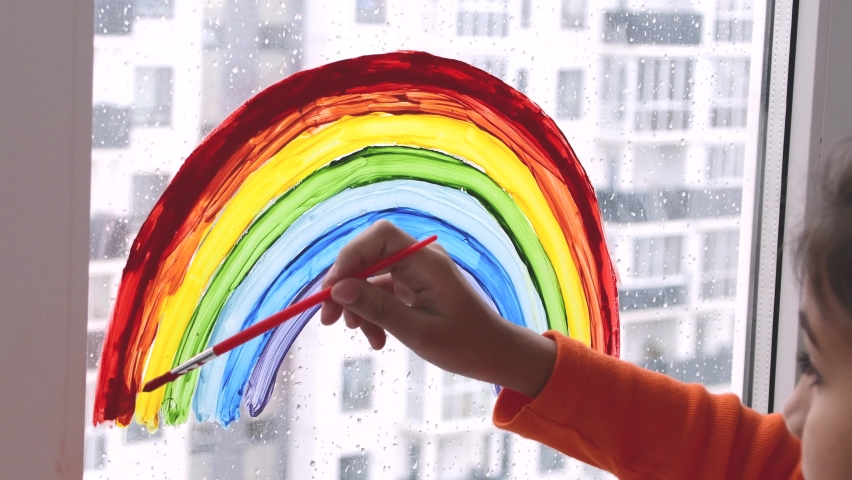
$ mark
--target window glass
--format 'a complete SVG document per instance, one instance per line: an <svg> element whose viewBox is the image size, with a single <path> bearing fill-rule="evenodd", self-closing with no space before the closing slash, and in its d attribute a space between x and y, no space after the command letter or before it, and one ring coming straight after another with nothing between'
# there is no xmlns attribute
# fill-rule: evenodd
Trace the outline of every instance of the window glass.
<svg viewBox="0 0 852 480"><path fill-rule="evenodd" d="M460 0L457 27L457 35L465 36L507 37L509 32L509 25L508 0L487 1L479 0Z"/></svg>
<svg viewBox="0 0 852 480"><path fill-rule="evenodd" d="M341 407L344 411L369 409L371 405L373 372L372 361L371 357L361 357L353 359L347 359L343 362L342 373L342 380Z"/></svg>
<svg viewBox="0 0 852 480"><path fill-rule="evenodd" d="M172 67L137 67L135 73L135 86L136 92L133 113L133 124L140 126L169 126L171 122L172 84Z"/></svg>
<svg viewBox="0 0 852 480"><path fill-rule="evenodd" d="M532 13L532 0L521 0L521 28L528 28L530 25Z"/></svg>
<svg viewBox="0 0 852 480"><path fill-rule="evenodd" d="M529 85L529 81L528 76L529 73L527 69L518 69L515 80L515 85L516 89L522 93L526 93Z"/></svg>
<svg viewBox="0 0 852 480"><path fill-rule="evenodd" d="M540 445L539 450L539 455L538 472L540 473L547 474L562 471L564 467L566 457L556 450L553 449L544 445Z"/></svg>
<svg viewBox="0 0 852 480"><path fill-rule="evenodd" d="M754 28L753 11L753 0L716 0L716 17L714 33L714 38L717 42L724 43L746 43L751 42Z"/></svg>
<svg viewBox="0 0 852 480"><path fill-rule="evenodd" d="M738 144L720 145L708 145L708 156L706 166L706 178L711 181L737 184L741 183L745 161L745 147L743 143Z"/></svg>
<svg viewBox="0 0 852 480"><path fill-rule="evenodd" d="M356 19L357 23L378 24L385 22L385 6L383 0L357 0L356 15Z"/></svg>
<svg viewBox="0 0 852 480"><path fill-rule="evenodd" d="M557 79L557 117L561 119L577 119L581 116L582 110L581 98L583 93L583 72L575 70L565 70L559 72Z"/></svg>
<svg viewBox="0 0 852 480"><path fill-rule="evenodd" d="M736 287L737 265L739 245L739 230L735 229L715 231L706 233L703 240L704 246L702 253L704 255L703 266L702 286L701 297L707 299L713 299L725 297L733 297L736 293Z"/></svg>
<svg viewBox="0 0 852 480"><path fill-rule="evenodd" d="M729 58L716 60L715 65L716 90L714 94L714 100L711 112L711 126L716 127L745 127L747 122L748 84L750 62L748 58Z"/></svg>
<svg viewBox="0 0 852 480"><path fill-rule="evenodd" d="M638 73L637 112L635 123L635 130L684 130L689 128L691 119L693 72L694 60L687 58L674 59L645 57L637 60Z"/></svg>
<svg viewBox="0 0 852 480"><path fill-rule="evenodd" d="M491 398L488 391L484 389L481 383L455 374L444 372L442 385L441 396L442 403L441 416L443 420L448 421L466 419L488 415L487 408L491 406Z"/></svg>
<svg viewBox="0 0 852 480"><path fill-rule="evenodd" d="M89 284L89 318L94 319L103 320L108 317L111 303L110 295L111 291L111 287L110 282L112 278L108 275L95 275L90 277Z"/></svg>
<svg viewBox="0 0 852 480"><path fill-rule="evenodd" d="M367 455L356 455L350 456L341 457L340 462L340 471L339 480L366 480L369 478L368 471L369 464Z"/></svg>
<svg viewBox="0 0 852 480"><path fill-rule="evenodd" d="M743 223L742 209L756 194L747 174L755 168L759 113L749 108L761 94L759 77L763 71L762 0L611 0L596 2L585 0L207 0L95 0L89 320L87 346L88 415L96 380L102 341L117 284L137 231L173 176L198 143L247 99L268 86L301 70L365 54L401 50L422 50L467 62L494 75L530 97L562 128L596 189L610 251L618 270L623 359L684 381L703 383L714 391L739 391L731 358L745 331L734 307L745 300L737 266L750 251L751 225ZM362 337L341 327L326 328L310 322L279 369L270 404L257 419L245 412L227 428L195 420L151 434L134 423L127 430L86 425L86 479L142 477L179 479L428 478L612 478L555 451L493 427L489 417L496 397L490 386L444 372L418 358L391 337L383 351L372 351Z"/></svg>
<svg viewBox="0 0 852 480"><path fill-rule="evenodd" d="M104 331L94 331L92 332L88 332L87 337L87 369L95 369L98 367L104 339Z"/></svg>
<svg viewBox="0 0 852 480"><path fill-rule="evenodd" d="M586 6L587 0L562 0L561 19L561 25L563 29L581 28L581 27L585 26Z"/></svg>
<svg viewBox="0 0 852 480"><path fill-rule="evenodd" d="M106 456L106 436L102 434L91 434L86 436L84 444L84 468L86 471L99 470L104 468Z"/></svg>
<svg viewBox="0 0 852 480"><path fill-rule="evenodd" d="M138 17L145 18L154 18L163 17L170 18L173 13L173 0L135 0L134 5L134 12Z"/></svg>

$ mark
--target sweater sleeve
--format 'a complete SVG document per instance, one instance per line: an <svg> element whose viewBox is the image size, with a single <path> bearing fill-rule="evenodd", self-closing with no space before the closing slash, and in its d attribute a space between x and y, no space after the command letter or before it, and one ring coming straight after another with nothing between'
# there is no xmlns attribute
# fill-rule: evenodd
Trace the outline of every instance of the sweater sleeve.
<svg viewBox="0 0 852 480"><path fill-rule="evenodd" d="M800 464L800 441L789 433L780 414L762 415L743 406L734 394L714 395L698 384L686 384L594 351L581 343L555 332L546 332L546 336L557 342L558 350L556 363L550 378L541 393L534 399L504 388L498 397L493 416L494 425L550 446L572 457L612 473L622 479L767 479L802 479Z"/></svg>

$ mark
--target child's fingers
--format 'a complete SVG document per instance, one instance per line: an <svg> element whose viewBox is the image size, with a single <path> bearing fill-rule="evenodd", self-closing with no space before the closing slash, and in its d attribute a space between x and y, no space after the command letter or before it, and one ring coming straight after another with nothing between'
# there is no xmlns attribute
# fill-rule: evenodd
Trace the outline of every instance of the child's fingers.
<svg viewBox="0 0 852 480"><path fill-rule="evenodd" d="M350 277L359 271L391 254L416 243L415 239L386 220L380 220L369 227L342 248L334 264L329 271L323 283L324 287L332 285L342 278Z"/></svg>
<svg viewBox="0 0 852 480"><path fill-rule="evenodd" d="M351 329L355 329L360 327L364 322L363 318L353 312L344 309L343 314L344 320L347 327Z"/></svg>
<svg viewBox="0 0 852 480"><path fill-rule="evenodd" d="M389 332L405 343L407 338L414 338L420 335L420 330L426 327L428 322L423 313L409 307L385 290L365 281L357 279L345 279L335 285L332 291L332 295L335 301L345 306L346 311L353 312L368 322L376 324Z"/></svg>
<svg viewBox="0 0 852 480"><path fill-rule="evenodd" d="M381 288L390 294L394 294L395 288L393 279L389 273L378 275L368 280L371 283Z"/></svg>
<svg viewBox="0 0 852 480"><path fill-rule="evenodd" d="M322 303L320 317L321 324L326 325L331 325L337 322L337 320L341 317L343 310L341 306L332 300L329 300Z"/></svg>
<svg viewBox="0 0 852 480"><path fill-rule="evenodd" d="M385 330L377 325L370 322L364 321L360 327L371 346L375 350L380 350L385 346L387 337Z"/></svg>

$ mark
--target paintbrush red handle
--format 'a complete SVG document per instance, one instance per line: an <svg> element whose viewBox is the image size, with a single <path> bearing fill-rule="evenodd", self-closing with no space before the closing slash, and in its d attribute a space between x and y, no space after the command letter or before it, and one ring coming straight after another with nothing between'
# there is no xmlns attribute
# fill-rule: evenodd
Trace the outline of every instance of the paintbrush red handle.
<svg viewBox="0 0 852 480"><path fill-rule="evenodd" d="M221 355L276 327L291 318L331 298L331 286L313 295L293 304L281 311L253 325L212 347L217 356ZM395 253L354 275L354 277L366 279L385 269L437 240L438 236L434 235Z"/></svg>
<svg viewBox="0 0 852 480"><path fill-rule="evenodd" d="M143 392L150 392L203 365L221 355L280 325L286 321L307 310L331 298L332 286L321 291L296 303L228 338L192 358L162 375L151 380L144 385ZM391 255L371 266L357 273L354 277L366 279L372 276L429 245L437 240L436 234Z"/></svg>

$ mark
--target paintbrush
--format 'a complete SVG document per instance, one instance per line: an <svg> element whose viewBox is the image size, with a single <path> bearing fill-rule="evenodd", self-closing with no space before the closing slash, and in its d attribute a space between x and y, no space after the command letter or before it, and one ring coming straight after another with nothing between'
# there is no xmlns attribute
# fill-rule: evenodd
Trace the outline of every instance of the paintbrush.
<svg viewBox="0 0 852 480"><path fill-rule="evenodd" d="M259 322L207 349L166 373L151 380L144 385L142 392L151 392L189 372L198 368L225 353L278 326L299 314L331 298L331 286L319 292L293 304L281 311ZM437 234L423 240L393 254L356 274L355 278L367 279L427 246L437 240Z"/></svg>

